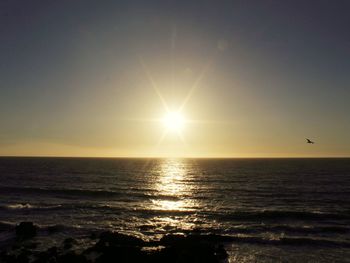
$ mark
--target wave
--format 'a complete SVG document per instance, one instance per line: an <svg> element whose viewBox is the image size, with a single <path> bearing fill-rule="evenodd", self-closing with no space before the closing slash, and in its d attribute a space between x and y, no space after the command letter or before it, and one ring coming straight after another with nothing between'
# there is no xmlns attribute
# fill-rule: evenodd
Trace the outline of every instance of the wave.
<svg viewBox="0 0 350 263"><path fill-rule="evenodd" d="M117 192L104 190L98 190L76 189L68 189L50 188L46 188L26 187L0 187L0 193L6 194L7 193L15 193L38 194L60 195L68 196L69 195L75 196L77 195L81 196L103 197L119 196L122 194Z"/></svg>
<svg viewBox="0 0 350 263"><path fill-rule="evenodd" d="M0 206L0 208L13 210L30 209L54 209L62 206L60 205L32 205L28 203L23 203L25 204L19 203L15 204L11 204Z"/></svg>
<svg viewBox="0 0 350 263"><path fill-rule="evenodd" d="M270 211L263 211L251 212L245 211L229 213L218 215L213 213L213 216L218 217L224 220L247 221L263 221L270 220L268 221L279 220L277 221L286 220L297 220L295 221L301 220L305 221L306 220L314 221L323 220L350 220L350 212L336 213L338 214L332 213L311 212L293 211L284 211L272 210Z"/></svg>
<svg viewBox="0 0 350 263"><path fill-rule="evenodd" d="M27 203L25 204L12 204L3 206L4 208L13 209L26 209L33 208L33 206Z"/></svg>
<svg viewBox="0 0 350 263"><path fill-rule="evenodd" d="M343 227L329 226L331 227L323 226L314 226L306 227L286 226L283 225L279 226L260 226L238 227L232 228L225 231L225 233L230 234L246 234L250 235L261 234L273 234L291 236L307 236L311 235L313 236L326 235L331 236L338 235L347 235L350 231L350 227Z"/></svg>
<svg viewBox="0 0 350 263"><path fill-rule="evenodd" d="M41 203L37 204L21 203L10 204L0 205L0 210L19 211L25 211L29 210L33 211L60 210L76 210L79 214L80 210L101 210L105 213L111 212L115 214L119 212L127 212L133 214L137 213L139 217L140 216L154 216L166 214L173 215L184 215L189 213L193 213L193 211L187 210L181 210L143 209L136 209L133 207L127 206L120 204L100 204L85 202L80 203L71 203L51 204Z"/></svg>
<svg viewBox="0 0 350 263"><path fill-rule="evenodd" d="M295 238L285 237L274 239L268 239L260 237L242 236L231 236L226 238L225 242L226 241L240 243L260 244L265 245L273 245L278 246L282 245L299 246L308 246L331 247L335 247L350 248L350 243L343 241L337 241L325 239L309 238Z"/></svg>
<svg viewBox="0 0 350 263"><path fill-rule="evenodd" d="M61 208L63 206L60 204L42 204L34 205L27 203L18 203L14 204L0 205L0 209L5 210L31 210L36 209L40 210L53 209Z"/></svg>
<svg viewBox="0 0 350 263"><path fill-rule="evenodd" d="M170 200L174 201L179 200L185 198L189 198L189 196L182 196L180 197L172 195L168 195L144 193L136 192L134 191L130 192L126 192L126 189L119 189L114 191L106 190L98 190L76 189L66 189L54 188L20 187L0 187L0 194L13 194L13 193L41 195L51 195L59 196L65 198L81 196L82 197L105 198L117 197L120 201L128 201L138 199L151 199Z"/></svg>
<svg viewBox="0 0 350 263"><path fill-rule="evenodd" d="M335 234L333 233L342 234L348 233L350 232L350 228L349 227L329 226L320 226L304 227L284 226L274 226L269 228L270 231L275 232L281 232L295 234L313 234L321 233L323 234L328 233Z"/></svg>
<svg viewBox="0 0 350 263"><path fill-rule="evenodd" d="M189 240L202 240L208 242L212 242L216 243L220 242L225 243L236 243L264 245L275 246L302 246L323 247L327 247L350 248L350 242L339 240L333 240L321 238L303 237L291 237L269 238L257 236L245 236L241 235L233 236L226 235L208 234L197 234L191 235L191 234L187 236Z"/></svg>
<svg viewBox="0 0 350 263"><path fill-rule="evenodd" d="M119 207L115 207L107 204L103 205L102 204L80 203L52 204L36 204L34 205L26 203L24 204L14 204L0 205L0 210L11 210L15 211L28 210L64 210L85 209L100 210L112 209L114 213L115 212L119 210L125 210L125 208Z"/></svg>

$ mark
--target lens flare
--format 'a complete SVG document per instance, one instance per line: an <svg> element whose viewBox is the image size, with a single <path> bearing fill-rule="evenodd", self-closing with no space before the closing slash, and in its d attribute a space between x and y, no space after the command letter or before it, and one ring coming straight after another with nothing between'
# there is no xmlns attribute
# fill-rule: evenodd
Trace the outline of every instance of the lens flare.
<svg viewBox="0 0 350 263"><path fill-rule="evenodd" d="M171 131L178 131L176 132L183 130L185 122L185 120L183 116L180 113L176 112L170 112L163 118L163 122L166 128Z"/></svg>

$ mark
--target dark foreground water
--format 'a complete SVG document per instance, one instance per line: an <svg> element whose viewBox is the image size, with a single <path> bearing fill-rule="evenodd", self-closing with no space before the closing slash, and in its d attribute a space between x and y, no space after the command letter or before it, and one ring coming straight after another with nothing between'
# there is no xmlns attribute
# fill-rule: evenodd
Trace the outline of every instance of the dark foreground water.
<svg viewBox="0 0 350 263"><path fill-rule="evenodd" d="M230 262L350 262L350 159L128 159L52 158L0 158L0 242L10 237L9 227L21 221L32 221L43 229L40 235L52 242L67 235L80 236L90 232L109 229L139 236L148 239L155 239L167 233L186 233L194 231L235 237L235 241L226 245L230 258ZM45 228L58 224L61 231L54 235L45 235Z"/></svg>

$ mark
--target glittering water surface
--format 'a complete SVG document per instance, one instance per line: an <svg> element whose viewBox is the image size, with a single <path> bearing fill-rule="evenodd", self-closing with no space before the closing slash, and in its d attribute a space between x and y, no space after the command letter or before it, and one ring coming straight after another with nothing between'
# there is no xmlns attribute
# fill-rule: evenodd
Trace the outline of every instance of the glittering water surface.
<svg viewBox="0 0 350 263"><path fill-rule="evenodd" d="M0 158L0 220L3 224L16 223L27 220L43 226L60 224L71 228L70 233L85 231L108 229L130 233L147 238L156 238L167 233L187 233L193 231L233 236L237 241L227 245L231 262L250 262L256 260L267 262L283 259L294 261L307 260L316 262L342 261L350 256L350 159L128 159L52 158Z"/></svg>

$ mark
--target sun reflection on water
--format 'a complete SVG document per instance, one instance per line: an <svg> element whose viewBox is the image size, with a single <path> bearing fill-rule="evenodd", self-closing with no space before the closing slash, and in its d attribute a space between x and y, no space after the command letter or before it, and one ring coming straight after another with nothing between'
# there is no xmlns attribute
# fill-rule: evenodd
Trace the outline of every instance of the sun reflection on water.
<svg viewBox="0 0 350 263"><path fill-rule="evenodd" d="M155 187L159 195L159 199L151 200L156 209L165 210L185 210L189 209L192 205L189 198L191 195L191 190L190 186L186 183L186 179L187 169L186 164L183 160L179 159L166 159L161 163L159 171L160 173L157 181Z"/></svg>
<svg viewBox="0 0 350 263"><path fill-rule="evenodd" d="M159 165L157 175L158 173L154 186L157 193L151 201L152 210L164 211L166 214L160 214L154 219L161 228L165 230L170 228L178 231L181 230L194 228L196 218L196 214L198 206L197 202L193 197L194 186L190 183L191 179L191 165L186 160L178 159L164 159Z"/></svg>

